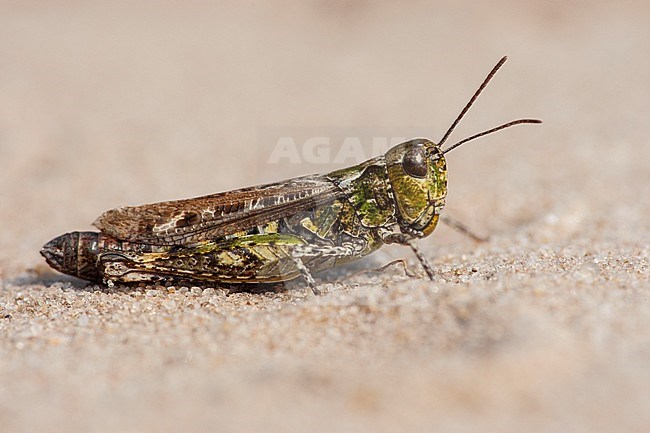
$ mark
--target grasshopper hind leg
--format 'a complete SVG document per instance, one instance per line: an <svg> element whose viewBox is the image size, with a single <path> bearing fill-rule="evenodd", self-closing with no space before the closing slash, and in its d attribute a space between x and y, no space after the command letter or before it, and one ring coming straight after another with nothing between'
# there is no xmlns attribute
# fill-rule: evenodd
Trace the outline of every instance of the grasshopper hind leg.
<svg viewBox="0 0 650 433"><path fill-rule="evenodd" d="M103 282L111 288L117 283L121 283L160 282L165 280L159 275L153 273L137 271L134 267L129 265L131 258L129 253L117 253L112 252L99 255L97 262L99 267L102 271L103 277Z"/></svg>

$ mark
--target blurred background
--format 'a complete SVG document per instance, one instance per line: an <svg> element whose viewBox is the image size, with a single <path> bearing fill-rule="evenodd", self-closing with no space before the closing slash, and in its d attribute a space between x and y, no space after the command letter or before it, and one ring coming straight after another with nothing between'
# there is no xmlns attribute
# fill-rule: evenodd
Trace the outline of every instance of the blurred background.
<svg viewBox="0 0 650 433"><path fill-rule="evenodd" d="M292 431L336 425L339 431L428 430L432 415L448 431L491 430L461 427L496 426L503 431L583 431L647 431L647 320L648 246L650 242L650 1L635 1L352 1L0 1L0 276L7 306L31 294L45 311L38 329L26 309L23 320L1 321L0 368L0 419L20 430L27 425L92 431L108 425L117 430L183 427L184 416L194 416L196 430L212 431L217 413L222 427L235 417L246 426L268 427L264 418L248 416L259 409ZM312 305L261 297L219 299L195 315L183 312L184 295L142 313L128 294L22 284L57 280L37 252L46 241L67 231L86 230L101 212L119 206L191 197L353 165L357 155L312 161L271 158L282 139L293 139L300 153L309 137L328 137L331 156L343 149L346 136L360 139L365 158L372 155L371 139L422 136L438 141L490 69L506 53L510 58L459 126L450 142L518 117L541 117L543 125L519 126L466 145L449 154L448 214L496 240L481 249L489 258L479 266L492 269L497 256L520 267L511 274L513 291L493 283L453 284L432 311L393 308L372 322L367 298L352 291L340 306L362 305L347 316L331 304L313 314ZM478 246L443 226L421 246L448 275ZM587 263L586 273L615 269L597 281L575 288L574 266L588 254L601 262ZM474 350L493 331L513 338ZM142 424L129 424L124 414L138 416L147 413ZM347 326L329 329L338 313ZM491 422L472 425L475 415ZM48 326L63 329L52 338ZM386 253L403 258L403 249ZM445 316L456 301L462 306ZM344 389L350 400L338 399Z"/></svg>

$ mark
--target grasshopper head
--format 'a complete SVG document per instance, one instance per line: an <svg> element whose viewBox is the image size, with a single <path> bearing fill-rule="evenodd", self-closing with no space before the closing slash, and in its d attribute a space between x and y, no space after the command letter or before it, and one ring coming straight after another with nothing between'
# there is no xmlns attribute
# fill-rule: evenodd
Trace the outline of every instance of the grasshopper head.
<svg viewBox="0 0 650 433"><path fill-rule="evenodd" d="M388 175L393 191L398 213L398 218L401 230L420 237L429 235L435 228L440 214L444 208L447 191L447 171L445 158L439 146L427 139L414 139L391 148L385 155Z"/></svg>
<svg viewBox="0 0 650 433"><path fill-rule="evenodd" d="M392 187L397 208L399 225L402 232L421 237L429 235L435 228L445 203L447 191L447 170L444 154L472 140L518 124L529 124L542 123L536 119L518 119L468 137L444 149L442 147L460 121L492 78L508 58L504 56L491 71L449 128L438 144L426 139L414 139L391 148L385 155L389 180Z"/></svg>

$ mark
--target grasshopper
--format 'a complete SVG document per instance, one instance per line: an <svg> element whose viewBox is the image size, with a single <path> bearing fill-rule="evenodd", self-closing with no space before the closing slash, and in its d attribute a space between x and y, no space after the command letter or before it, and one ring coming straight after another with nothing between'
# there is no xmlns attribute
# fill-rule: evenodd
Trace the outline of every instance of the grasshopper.
<svg viewBox="0 0 650 433"><path fill-rule="evenodd" d="M488 75L438 143L420 137L394 146L385 154L353 166L322 175L313 175L189 199L117 208L103 213L94 223L100 232L73 232L64 234L48 242L40 252L50 266L64 273L88 280L112 285L118 283L154 282L169 279L186 279L231 284L276 283L302 276L314 292L318 291L311 273L342 265L368 255L386 244L408 245L414 252L430 279L434 280L434 271L415 242L431 234L438 224L447 196L447 168L445 154L467 142L517 124L540 123L537 119L521 119L512 121L468 137L444 149L443 146L457 125L508 57L503 57Z"/></svg>

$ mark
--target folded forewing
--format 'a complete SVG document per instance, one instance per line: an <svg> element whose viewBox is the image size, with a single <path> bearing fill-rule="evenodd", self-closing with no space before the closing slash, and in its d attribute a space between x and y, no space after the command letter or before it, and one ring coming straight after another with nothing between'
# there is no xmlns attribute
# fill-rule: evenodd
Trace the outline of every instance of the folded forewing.
<svg viewBox="0 0 650 433"><path fill-rule="evenodd" d="M117 208L103 213L93 224L103 232L121 240L156 245L186 245L225 236L306 210L342 197L343 193L336 185L323 176L306 176L276 183L230 191L196 198Z"/></svg>

